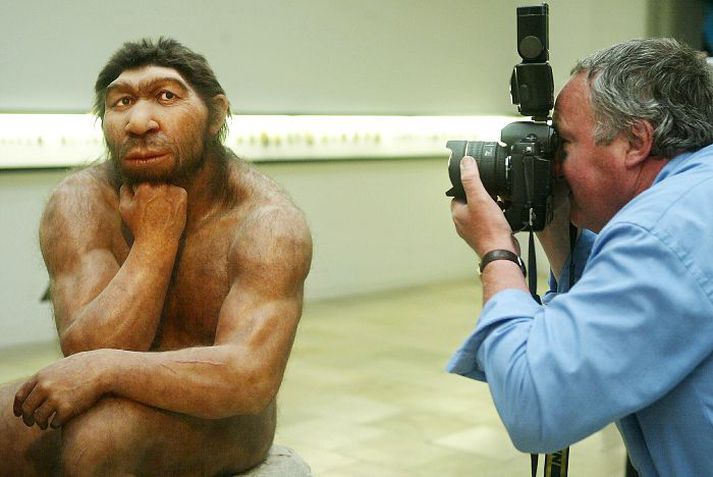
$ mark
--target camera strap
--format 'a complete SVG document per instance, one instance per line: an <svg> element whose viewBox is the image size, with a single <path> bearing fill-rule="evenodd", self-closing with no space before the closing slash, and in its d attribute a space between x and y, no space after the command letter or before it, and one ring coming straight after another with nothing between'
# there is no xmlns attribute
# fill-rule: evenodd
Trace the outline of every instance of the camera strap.
<svg viewBox="0 0 713 477"><path fill-rule="evenodd" d="M544 477L566 477L568 474L568 468L569 446L563 450L548 454L545 455L545 462ZM532 477L535 477L538 469L538 462L539 454L531 454L531 473Z"/></svg>
<svg viewBox="0 0 713 477"><path fill-rule="evenodd" d="M536 254L534 237L535 235L531 227L529 231L528 248L528 282L529 290L532 296L538 304L541 304L541 299L537 292L537 273Z"/></svg>
<svg viewBox="0 0 713 477"><path fill-rule="evenodd" d="M544 477L567 477L568 471L569 447L553 453L545 454L544 469ZM529 230L528 249L528 285L531 294L538 304L541 304L541 299L537 293L537 277L536 254L534 232L531 221ZM572 258L577 233L577 229L572 225L570 225L569 235L570 241L570 286L574 284L573 256ZM536 477L538 468L539 454L530 454L531 458L531 476Z"/></svg>

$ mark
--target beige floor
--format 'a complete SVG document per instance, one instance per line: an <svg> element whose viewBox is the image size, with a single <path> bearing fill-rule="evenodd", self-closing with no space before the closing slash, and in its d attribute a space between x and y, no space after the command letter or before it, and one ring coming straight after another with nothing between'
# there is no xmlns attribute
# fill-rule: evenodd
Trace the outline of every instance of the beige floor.
<svg viewBox="0 0 713 477"><path fill-rule="evenodd" d="M474 280L470 283L454 283L361 297L312 303L306 307L279 400L280 408L277 441L295 448L308 461L317 477L529 476L529 457L518 453L513 449L492 405L485 385L447 374L443 370L450 354L471 329L479 306L480 290ZM617 431L611 426L572 447L570 475L574 477L624 476L624 449ZM53 344L0 351L0 383L23 376L56 359L57 353Z"/></svg>

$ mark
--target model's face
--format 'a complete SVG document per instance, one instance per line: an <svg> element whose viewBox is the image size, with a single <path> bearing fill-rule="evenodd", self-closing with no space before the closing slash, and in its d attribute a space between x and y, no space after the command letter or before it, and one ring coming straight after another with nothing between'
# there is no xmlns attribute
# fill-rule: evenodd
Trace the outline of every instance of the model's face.
<svg viewBox="0 0 713 477"><path fill-rule="evenodd" d="M575 225L598 232L629 199L624 162L627 140L622 133L608 145L596 144L594 140L594 119L590 99L590 91L585 74L580 74L571 78L559 94L555 106L554 123L561 140L561 171L570 188L571 220Z"/></svg>
<svg viewBox="0 0 713 477"><path fill-rule="evenodd" d="M130 183L147 182L172 182L183 181L202 165L207 134L208 109L202 100L177 71L171 68L156 66L147 66L124 71L107 88L105 103L106 108L102 123L105 139L114 166L124 182Z"/></svg>

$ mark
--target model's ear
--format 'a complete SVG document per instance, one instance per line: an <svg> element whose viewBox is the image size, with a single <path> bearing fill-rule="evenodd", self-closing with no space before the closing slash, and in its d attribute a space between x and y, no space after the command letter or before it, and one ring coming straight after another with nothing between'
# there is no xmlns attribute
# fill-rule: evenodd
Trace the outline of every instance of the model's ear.
<svg viewBox="0 0 713 477"><path fill-rule="evenodd" d="M648 158L651 154L654 138L654 132L653 127L649 121L645 120L638 120L631 128L628 135L628 148L626 158L626 165L632 167L636 166Z"/></svg>
<svg viewBox="0 0 713 477"><path fill-rule="evenodd" d="M211 112L209 119L210 122L208 131L211 137L217 135L226 120L229 106L229 103L225 95L219 94L211 98L211 106L209 109Z"/></svg>

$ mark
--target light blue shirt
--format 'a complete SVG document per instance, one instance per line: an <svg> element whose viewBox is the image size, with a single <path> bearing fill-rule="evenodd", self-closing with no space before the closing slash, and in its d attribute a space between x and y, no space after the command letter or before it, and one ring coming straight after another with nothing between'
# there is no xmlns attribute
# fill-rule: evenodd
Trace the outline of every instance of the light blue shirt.
<svg viewBox="0 0 713 477"><path fill-rule="evenodd" d="M582 233L574 253L576 284L568 291L569 263L540 306L524 291L509 289L497 293L485 304L474 332L452 358L447 368L452 372L488 383L496 407L515 446L521 451L537 453L553 452L580 440L616 421L635 467L642 476L713 476L713 145L696 152L678 155L663 168L652 185L622 208L598 234Z"/></svg>

